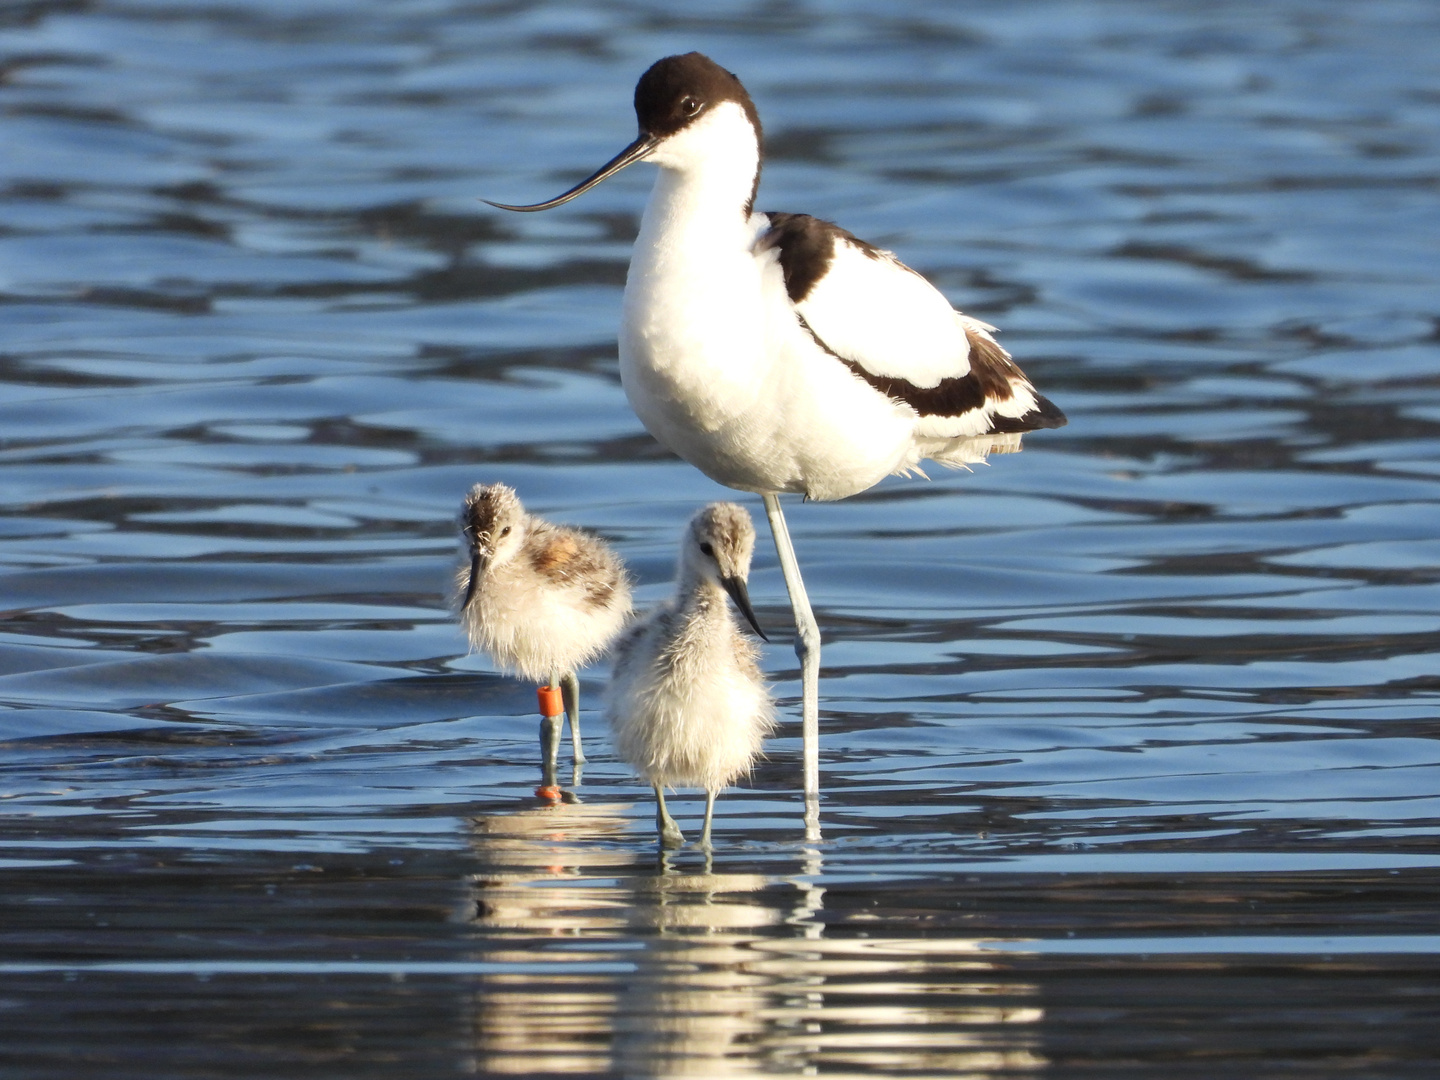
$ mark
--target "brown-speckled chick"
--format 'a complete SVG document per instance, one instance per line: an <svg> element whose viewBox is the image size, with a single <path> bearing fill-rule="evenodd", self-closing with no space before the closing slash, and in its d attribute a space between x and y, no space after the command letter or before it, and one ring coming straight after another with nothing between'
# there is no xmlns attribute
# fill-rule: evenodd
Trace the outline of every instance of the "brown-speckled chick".
<svg viewBox="0 0 1440 1080"><path fill-rule="evenodd" d="M628 573L620 559L606 543L593 535L528 514L513 489L499 483L472 487L466 498L460 521L469 559L457 576L461 618L472 645L488 653L497 666L514 675L562 689L570 720L576 770L585 761L581 743L576 669L599 656L622 629L632 610ZM561 720L557 717L542 722L541 735L545 790L554 791Z"/></svg>

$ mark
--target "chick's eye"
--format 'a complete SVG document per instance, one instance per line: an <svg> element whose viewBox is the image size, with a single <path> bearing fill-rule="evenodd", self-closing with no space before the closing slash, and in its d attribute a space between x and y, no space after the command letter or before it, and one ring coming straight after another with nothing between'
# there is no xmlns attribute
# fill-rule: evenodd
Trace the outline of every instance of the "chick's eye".
<svg viewBox="0 0 1440 1080"><path fill-rule="evenodd" d="M685 115L689 116L693 116L699 111L701 104L699 100L691 96L687 96L681 100L680 106Z"/></svg>
<svg viewBox="0 0 1440 1080"><path fill-rule="evenodd" d="M700 544L700 549L705 555L714 558L714 547L708 542L704 542Z"/></svg>
<svg viewBox="0 0 1440 1080"><path fill-rule="evenodd" d="M502 537L507 536L511 531L511 526L506 526L501 530L500 535Z"/></svg>

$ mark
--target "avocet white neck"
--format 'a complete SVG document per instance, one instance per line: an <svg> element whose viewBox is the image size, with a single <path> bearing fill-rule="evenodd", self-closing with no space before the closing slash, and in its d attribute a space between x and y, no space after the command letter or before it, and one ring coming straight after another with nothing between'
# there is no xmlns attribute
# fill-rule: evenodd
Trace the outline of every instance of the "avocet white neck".
<svg viewBox="0 0 1440 1080"><path fill-rule="evenodd" d="M667 446L686 457L716 455L715 435L730 427L765 394L772 357L766 346L762 270L751 251L760 225L747 211L759 166L759 148L754 130L740 105L723 101L682 131L664 141L648 159L661 167L646 207L627 276L620 341L621 376L628 396L647 427ZM723 444L716 465L741 488L767 489L766 478L741 467Z"/></svg>
<svg viewBox="0 0 1440 1080"><path fill-rule="evenodd" d="M646 159L662 168L657 187L669 177L682 181L697 211L712 216L721 216L728 203L733 215L743 222L748 218L751 198L760 168L760 153L757 133L740 104L726 101L717 103L685 128L660 142Z"/></svg>

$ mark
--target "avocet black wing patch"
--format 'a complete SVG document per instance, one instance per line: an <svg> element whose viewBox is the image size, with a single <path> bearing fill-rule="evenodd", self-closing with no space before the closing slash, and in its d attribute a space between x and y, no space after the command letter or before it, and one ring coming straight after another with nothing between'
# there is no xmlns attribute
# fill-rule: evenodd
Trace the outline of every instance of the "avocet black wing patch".
<svg viewBox="0 0 1440 1080"><path fill-rule="evenodd" d="M914 409L922 419L920 434L942 438L960 438L1061 426L1067 421L1059 409L1038 393L991 334L994 328L955 311L937 289L891 254L857 238L832 223L806 215L769 213L769 228L761 237L756 250L777 249L790 301L816 341L869 385Z"/></svg>

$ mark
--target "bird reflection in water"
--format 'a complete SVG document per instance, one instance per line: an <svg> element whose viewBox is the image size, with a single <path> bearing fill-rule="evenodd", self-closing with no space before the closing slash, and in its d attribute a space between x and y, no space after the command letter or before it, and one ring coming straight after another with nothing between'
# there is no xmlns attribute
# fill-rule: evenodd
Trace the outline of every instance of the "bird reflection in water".
<svg viewBox="0 0 1440 1080"><path fill-rule="evenodd" d="M1038 1050L1036 988L999 970L1008 962L971 940L860 936L860 913L825 913L820 854L816 848L776 855L773 873L723 872L637 851L629 839L634 808L628 805L559 804L474 819L469 839L481 870L472 879L477 946L484 960L514 965L514 970L482 976L473 1003L474 1072L515 1075L608 1073L629 1076L704 1076L856 1069L999 1078L1039 1070L1047 1064Z"/></svg>

